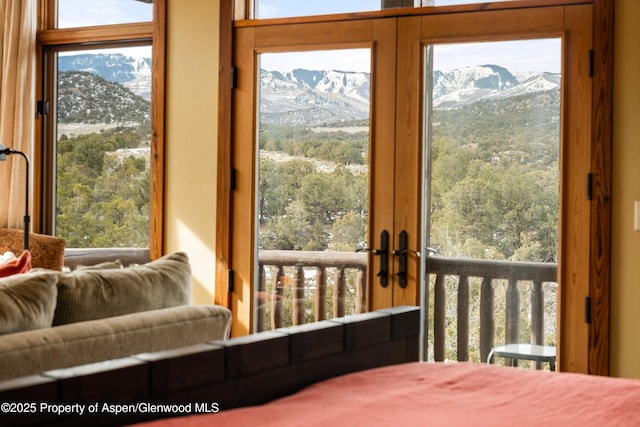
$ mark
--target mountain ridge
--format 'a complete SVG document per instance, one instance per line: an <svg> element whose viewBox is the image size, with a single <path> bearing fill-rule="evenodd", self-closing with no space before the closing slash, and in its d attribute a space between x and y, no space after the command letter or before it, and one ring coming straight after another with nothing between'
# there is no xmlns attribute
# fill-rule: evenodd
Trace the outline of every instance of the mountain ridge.
<svg viewBox="0 0 640 427"><path fill-rule="evenodd" d="M261 122L270 124L311 125L321 125L331 121L360 120L369 117L370 73L337 71L324 71L296 69L286 73L261 69L260 76ZM513 73L503 67L493 64L477 66L471 66L446 72L436 70L433 74L433 91L432 106L436 109L455 109L483 100L496 100L515 96L560 89L560 74L531 72Z"/></svg>
<svg viewBox="0 0 640 427"><path fill-rule="evenodd" d="M370 119L371 73L334 70L327 71L298 68L285 72L260 69L260 119L262 124L321 126L330 123L348 122ZM485 64L448 71L433 70L433 96L430 102L434 109L456 109L483 100L497 100L522 95L560 89L560 74L532 72L513 72L504 67L494 64ZM146 100L150 100L151 58L138 58L117 54L88 54L61 56L59 62L59 71L83 71L98 75L106 80L120 84Z"/></svg>

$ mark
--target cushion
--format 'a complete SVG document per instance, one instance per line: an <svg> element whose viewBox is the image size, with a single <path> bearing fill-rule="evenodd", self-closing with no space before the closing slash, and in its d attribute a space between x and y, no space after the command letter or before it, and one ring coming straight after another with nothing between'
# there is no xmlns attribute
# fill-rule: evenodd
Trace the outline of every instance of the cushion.
<svg viewBox="0 0 640 427"><path fill-rule="evenodd" d="M30 271L32 267L32 261L31 254L27 249L18 257L10 260L1 264L0 265L0 277L5 277L16 274L23 273Z"/></svg>
<svg viewBox="0 0 640 427"><path fill-rule="evenodd" d="M121 269L82 269L67 273L62 273L58 281L58 300L53 325L58 325L105 318L144 311L191 304L191 269L186 253L179 252L166 255L147 264Z"/></svg>
<svg viewBox="0 0 640 427"><path fill-rule="evenodd" d="M56 303L58 273L29 273L0 278L0 334L4 334L50 327L53 320Z"/></svg>
<svg viewBox="0 0 640 427"><path fill-rule="evenodd" d="M29 249L31 253L33 267L62 271L64 260L65 240L54 236L35 233L30 233L29 245ZM18 253L22 251L24 246L24 234L23 230L16 229L0 228L0 250Z"/></svg>
<svg viewBox="0 0 640 427"><path fill-rule="evenodd" d="M13 252L7 251L4 254L0 255L0 264L13 260L17 258Z"/></svg>

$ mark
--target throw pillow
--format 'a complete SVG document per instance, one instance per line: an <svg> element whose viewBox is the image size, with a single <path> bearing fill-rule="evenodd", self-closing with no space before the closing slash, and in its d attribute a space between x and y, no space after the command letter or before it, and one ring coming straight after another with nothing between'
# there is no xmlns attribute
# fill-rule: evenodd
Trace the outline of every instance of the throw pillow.
<svg viewBox="0 0 640 427"><path fill-rule="evenodd" d="M11 276L0 279L0 335L48 327L52 325L56 303L58 273L30 273Z"/></svg>
<svg viewBox="0 0 640 427"><path fill-rule="evenodd" d="M57 325L104 318L181 305L191 304L191 269L186 253L179 252L164 256L147 264L121 269L83 269L61 274L58 284L58 300L52 325Z"/></svg>
<svg viewBox="0 0 640 427"><path fill-rule="evenodd" d="M7 251L4 254L0 255L0 264L11 261L17 258L13 252Z"/></svg>
<svg viewBox="0 0 640 427"><path fill-rule="evenodd" d="M25 273L31 270L32 266L32 259L31 254L28 250L24 250L20 256L0 264L0 277L5 277L21 273Z"/></svg>

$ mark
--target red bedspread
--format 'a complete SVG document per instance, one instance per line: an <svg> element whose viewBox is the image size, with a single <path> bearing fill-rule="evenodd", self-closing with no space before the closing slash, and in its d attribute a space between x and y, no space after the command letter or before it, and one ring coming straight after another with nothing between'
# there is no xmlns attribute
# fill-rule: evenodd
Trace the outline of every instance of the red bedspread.
<svg viewBox="0 0 640 427"><path fill-rule="evenodd" d="M293 426L445 426L449 427L462 426L640 426L640 381L573 374L535 371L476 364L411 363L359 372L331 379L311 386L293 395L260 406L236 409L208 415L197 415L151 422L146 426L272 426L276 427Z"/></svg>

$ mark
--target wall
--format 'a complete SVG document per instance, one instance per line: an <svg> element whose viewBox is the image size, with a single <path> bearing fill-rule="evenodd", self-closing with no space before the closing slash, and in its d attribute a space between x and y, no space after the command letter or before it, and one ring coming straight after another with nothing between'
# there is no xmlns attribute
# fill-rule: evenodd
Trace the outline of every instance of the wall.
<svg viewBox="0 0 640 427"><path fill-rule="evenodd" d="M638 48L640 41L640 28L637 23L640 13L640 2L636 0L615 0L614 65L614 107L613 170L612 267L610 373L614 376L640 378L640 335L637 330L640 324L640 231L634 231L634 201L640 200L640 131L640 55Z"/></svg>
<svg viewBox="0 0 640 427"><path fill-rule="evenodd" d="M168 0L167 150L166 251L185 250L191 258L194 272L194 303L210 303L213 299L215 283L214 275L216 159L217 111L218 28L219 0ZM611 325L611 375L640 378L640 337L636 330L640 323L640 232L633 231L633 202L640 199L640 161L640 55L637 47L640 43L640 30L635 21L640 15L640 2L636 0L615 0L615 71L614 90L613 193Z"/></svg>
<svg viewBox="0 0 640 427"><path fill-rule="evenodd" d="M215 236L218 90L219 0L168 0L167 20L167 96L165 195L165 252L184 251L189 255L194 279L193 298L195 304L213 303L215 290Z"/></svg>

